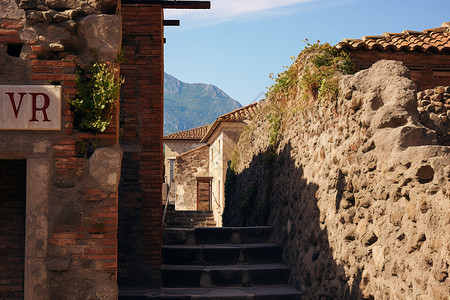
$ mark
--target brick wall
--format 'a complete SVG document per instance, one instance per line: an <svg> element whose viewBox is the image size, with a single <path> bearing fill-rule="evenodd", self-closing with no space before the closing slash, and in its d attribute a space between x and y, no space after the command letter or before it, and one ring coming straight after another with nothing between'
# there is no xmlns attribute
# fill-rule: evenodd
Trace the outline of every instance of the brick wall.
<svg viewBox="0 0 450 300"><path fill-rule="evenodd" d="M124 154L120 187L119 206L119 286L159 286L158 280L161 261L161 194L163 175L163 145L162 141L163 131L163 11L160 5L141 5L122 4L123 28L123 45L125 60L121 67L121 72L125 79L121 97L121 120L122 130L120 140Z"/></svg>
<svg viewBox="0 0 450 300"><path fill-rule="evenodd" d="M115 283L117 275L117 255L118 193L103 190L99 188L81 188L82 192L81 199L83 203L82 208L77 205L72 213L77 215L79 210L84 212L79 221L71 222L60 222L57 217L64 210L66 205L70 205L69 201L59 201L49 206L50 222L48 246L49 244L49 265L50 277L53 282L70 282L71 272L59 273L63 271L69 271L71 265L76 267L89 266L96 272L106 274ZM53 179L55 188L54 193L58 199L67 193L67 189L77 188L73 177L80 178L88 165L88 159L78 151L77 144L82 143L86 144L93 143L100 147L112 146L118 143L118 107L115 108L112 121L104 133L98 134L74 130L74 114L67 100L63 99L62 103L63 133L52 145L52 149L55 172ZM32 60L32 79L61 84L64 97L74 97L76 92L75 83L75 57L69 56L62 60L41 60L37 58ZM56 285L50 285L52 295L57 296L72 292L76 293L76 290L61 289ZM34 52L39 56L40 47L36 46Z"/></svg>
<svg viewBox="0 0 450 300"><path fill-rule="evenodd" d="M395 60L403 62L411 72L411 79L416 83L418 91L433 88L437 86L445 86L449 84L450 80L450 55L446 53L420 52L387 51L380 51L374 50L370 51L362 50L351 50L351 58L355 63L356 71L368 68L377 61L383 59Z"/></svg>

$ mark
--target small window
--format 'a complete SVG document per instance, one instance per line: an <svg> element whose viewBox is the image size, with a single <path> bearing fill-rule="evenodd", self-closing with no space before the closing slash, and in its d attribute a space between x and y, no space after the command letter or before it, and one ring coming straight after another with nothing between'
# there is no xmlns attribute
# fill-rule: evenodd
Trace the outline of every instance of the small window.
<svg viewBox="0 0 450 300"><path fill-rule="evenodd" d="M169 159L170 168L169 181L168 183L170 184L172 182L174 175L174 171L175 159Z"/></svg>

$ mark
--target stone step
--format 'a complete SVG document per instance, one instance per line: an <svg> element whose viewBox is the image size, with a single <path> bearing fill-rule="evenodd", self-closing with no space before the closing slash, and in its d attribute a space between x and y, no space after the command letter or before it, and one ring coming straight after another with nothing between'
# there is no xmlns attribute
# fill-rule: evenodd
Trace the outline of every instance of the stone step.
<svg viewBox="0 0 450 300"><path fill-rule="evenodd" d="M185 300L196 299L230 299L239 300L243 299L248 300L297 300L301 299L301 295L299 291L287 286L262 286L258 287L244 287L222 288L193 288L189 289L183 288L168 288L160 290L136 290L120 291L119 296L119 300L136 300L159 299L181 299Z"/></svg>
<svg viewBox="0 0 450 300"><path fill-rule="evenodd" d="M262 227L226 227L204 228L196 228L195 232L196 244L218 244L241 243L265 243L269 241L271 231L271 227L260 226Z"/></svg>
<svg viewBox="0 0 450 300"><path fill-rule="evenodd" d="M269 242L272 229L271 227L263 226L259 226L257 227L198 227L194 229L174 228L165 228L163 232L163 244L167 245L172 244L178 245L183 244L187 244L191 245L196 244L260 244Z"/></svg>
<svg viewBox="0 0 450 300"><path fill-rule="evenodd" d="M266 243L270 240L271 227L263 226L257 227L198 227L194 229L174 228L165 228L163 232L163 244L222 244L237 244Z"/></svg>
<svg viewBox="0 0 450 300"><path fill-rule="evenodd" d="M192 213L186 214L180 214L173 212L171 213L167 213L167 216L171 216L177 218L214 218L213 214L190 214Z"/></svg>
<svg viewBox="0 0 450 300"><path fill-rule="evenodd" d="M209 211L176 211L172 210L167 212L167 213L164 225L165 228L187 228L192 229L198 227L215 227L216 225L214 218L213 212Z"/></svg>
<svg viewBox="0 0 450 300"><path fill-rule="evenodd" d="M192 265L196 264L211 265L240 264L276 263L282 262L282 248L274 244L228 244L212 245L208 245L164 245L162 248L162 256L163 264L179 264Z"/></svg>
<svg viewBox="0 0 450 300"><path fill-rule="evenodd" d="M172 212L179 213L191 213L208 214L212 214L213 212L209 210L175 210Z"/></svg>
<svg viewBox="0 0 450 300"><path fill-rule="evenodd" d="M215 223L213 218L178 218L171 220L167 220L169 224L184 223L203 222L213 222Z"/></svg>
<svg viewBox="0 0 450 300"><path fill-rule="evenodd" d="M193 221L191 222L188 221L184 222L176 222L166 223L164 227L176 228L183 229L194 229L198 227L215 227L216 225L216 223L211 221Z"/></svg>
<svg viewBox="0 0 450 300"><path fill-rule="evenodd" d="M185 215L171 214L167 214L166 217L170 218L166 220L170 220L187 219L214 219L214 217L209 215Z"/></svg>
<svg viewBox="0 0 450 300"><path fill-rule="evenodd" d="M288 283L290 270L285 264L257 264L255 265L236 265L214 266L188 265L162 265L161 272L162 281L164 287L175 288L191 288L202 287L204 288L213 287L252 286L269 285L282 285Z"/></svg>

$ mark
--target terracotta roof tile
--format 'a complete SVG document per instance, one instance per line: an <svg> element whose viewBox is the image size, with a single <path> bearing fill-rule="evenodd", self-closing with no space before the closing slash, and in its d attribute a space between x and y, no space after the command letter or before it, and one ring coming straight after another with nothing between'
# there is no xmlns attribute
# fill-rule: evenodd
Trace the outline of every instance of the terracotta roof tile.
<svg viewBox="0 0 450 300"><path fill-rule="evenodd" d="M203 137L207 132L209 125L199 127L188 130L178 132L167 135L166 135L162 138L165 140L201 140Z"/></svg>
<svg viewBox="0 0 450 300"><path fill-rule="evenodd" d="M344 49L364 49L368 50L377 49L384 51L390 49L396 51L416 51L414 50L425 51L450 52L450 22L444 22L440 27L428 29L421 31L404 30L402 33L383 33L383 35L379 35L365 36L360 39L343 39L336 47Z"/></svg>

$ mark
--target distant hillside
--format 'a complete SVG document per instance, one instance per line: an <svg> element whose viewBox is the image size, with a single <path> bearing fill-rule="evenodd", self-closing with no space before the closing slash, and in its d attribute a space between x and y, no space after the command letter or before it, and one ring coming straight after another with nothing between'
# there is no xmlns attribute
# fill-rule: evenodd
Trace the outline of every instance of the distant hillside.
<svg viewBox="0 0 450 300"><path fill-rule="evenodd" d="M164 134L168 134L193 128L211 123L219 116L239 108L243 106L239 102L231 98L220 89L213 85L209 84L197 83L193 84L185 83L170 75L165 72L164 77Z"/></svg>

